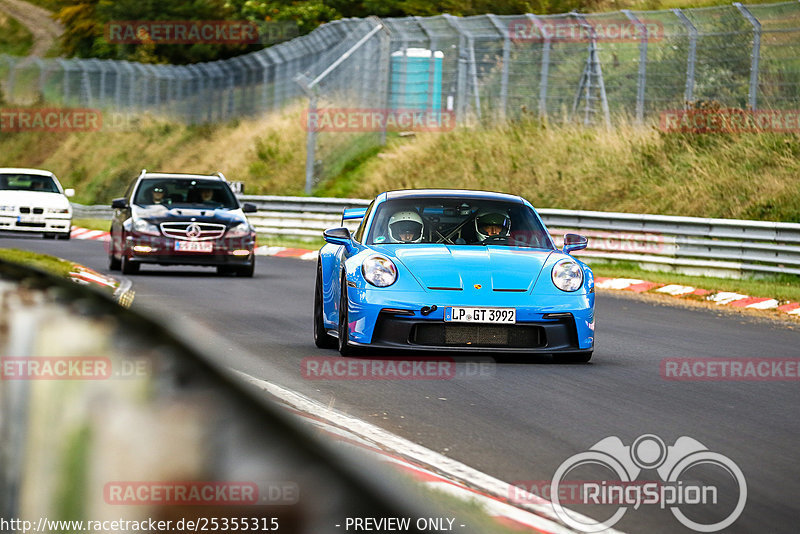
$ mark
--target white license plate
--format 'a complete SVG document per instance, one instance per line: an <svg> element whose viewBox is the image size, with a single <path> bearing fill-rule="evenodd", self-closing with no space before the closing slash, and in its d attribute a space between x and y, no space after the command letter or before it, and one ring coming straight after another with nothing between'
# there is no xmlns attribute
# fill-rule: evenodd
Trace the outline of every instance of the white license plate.
<svg viewBox="0 0 800 534"><path fill-rule="evenodd" d="M194 252L209 253L213 252L213 243L209 241L202 241L198 242L188 241L175 241L175 250L183 252Z"/></svg>
<svg viewBox="0 0 800 534"><path fill-rule="evenodd" d="M516 308L471 307L445 307L444 320L450 322L463 322L484 323L507 324L514 324L516 321Z"/></svg>
<svg viewBox="0 0 800 534"><path fill-rule="evenodd" d="M17 221L24 223L45 223L45 218L41 215L19 215Z"/></svg>

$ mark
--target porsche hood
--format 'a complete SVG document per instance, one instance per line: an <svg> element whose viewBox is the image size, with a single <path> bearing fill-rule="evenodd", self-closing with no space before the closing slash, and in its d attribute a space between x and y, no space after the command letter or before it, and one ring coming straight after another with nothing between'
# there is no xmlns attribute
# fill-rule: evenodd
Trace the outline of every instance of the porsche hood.
<svg viewBox="0 0 800 534"><path fill-rule="evenodd" d="M383 247L386 254L404 265L423 287L432 290L462 290L478 284L496 291L523 292L531 291L547 260L554 251L547 250L498 246L470 246L435 244L434 245L392 246Z"/></svg>

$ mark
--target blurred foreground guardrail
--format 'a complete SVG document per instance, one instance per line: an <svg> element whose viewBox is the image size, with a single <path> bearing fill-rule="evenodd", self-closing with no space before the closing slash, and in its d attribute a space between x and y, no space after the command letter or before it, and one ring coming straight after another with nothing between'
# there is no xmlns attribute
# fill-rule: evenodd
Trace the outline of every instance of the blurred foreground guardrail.
<svg viewBox="0 0 800 534"><path fill-rule="evenodd" d="M634 261L649 268L678 270L685 273L736 277L746 274L800 274L800 223L790 223L571 210L539 209L540 214L560 246L562 235L568 231L580 232L590 238L589 249L577 253L587 259L623 260ZM241 195L240 199L258 206L259 212L249 218L261 234L296 239L318 239L324 229L341 225L341 213L344 208L369 206L369 200L353 199ZM111 210L100 206L76 207L76 217L110 217Z"/></svg>
<svg viewBox="0 0 800 534"><path fill-rule="evenodd" d="M419 493L419 488L395 471L383 469L360 452L333 446L237 378L228 367L232 347L203 328L122 308L103 294L28 267L0 260L0 523L0 532L180 532L246 530L294 534L338 534L349 517L429 517L443 512ZM407 532L423 534L412 522ZM470 524L464 534L482 531Z"/></svg>

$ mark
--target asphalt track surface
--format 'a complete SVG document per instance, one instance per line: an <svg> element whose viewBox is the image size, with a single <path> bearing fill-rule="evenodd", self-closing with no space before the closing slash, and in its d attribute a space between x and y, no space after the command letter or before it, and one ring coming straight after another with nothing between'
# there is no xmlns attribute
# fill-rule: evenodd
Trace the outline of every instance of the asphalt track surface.
<svg viewBox="0 0 800 534"><path fill-rule="evenodd" d="M748 497L743 514L725 532L796 532L800 511L800 463L798 457L800 386L799 381L751 381L675 382L663 379L659 371L662 358L762 357L800 358L800 333L787 325L703 309L671 306L604 293L597 295L597 347L591 365L562 365L543 360L498 363L486 375L445 380L305 380L300 372L303 358L317 356L339 357L336 351L316 349L310 336L315 263L295 259L259 257L254 279L218 277L212 269L144 267L133 279L136 291L135 309L156 309L193 320L231 341L231 350L217 358L235 369L298 391L336 409L349 413L505 481L549 481L561 463L607 437L618 436L626 446L643 434L656 434L669 446L682 436L688 436L737 463L746 477ZM25 249L54 254L108 274L105 244L93 241L58 241L0 236L0 247ZM657 505L642 505L638 510L630 509L614 528L629 532L693 532ZM700 467L681 480L697 479L718 487L720 501L737 493L736 483L719 469ZM732 508L730 503L724 514L711 507L682 508L693 519L709 522L722 519ZM604 519L612 508L572 506L578 511ZM639 475L638 480L661 480L651 469Z"/></svg>

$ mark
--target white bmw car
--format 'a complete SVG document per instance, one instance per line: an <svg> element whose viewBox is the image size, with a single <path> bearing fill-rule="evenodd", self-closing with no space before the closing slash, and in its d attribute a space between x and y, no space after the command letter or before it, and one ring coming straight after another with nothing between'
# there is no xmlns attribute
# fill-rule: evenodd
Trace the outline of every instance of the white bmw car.
<svg viewBox="0 0 800 534"><path fill-rule="evenodd" d="M46 238L69 239L72 221L72 209L68 198L74 195L74 189L64 190L54 174L44 170L17 168L0 168L0 230L30 233L41 233Z"/></svg>

